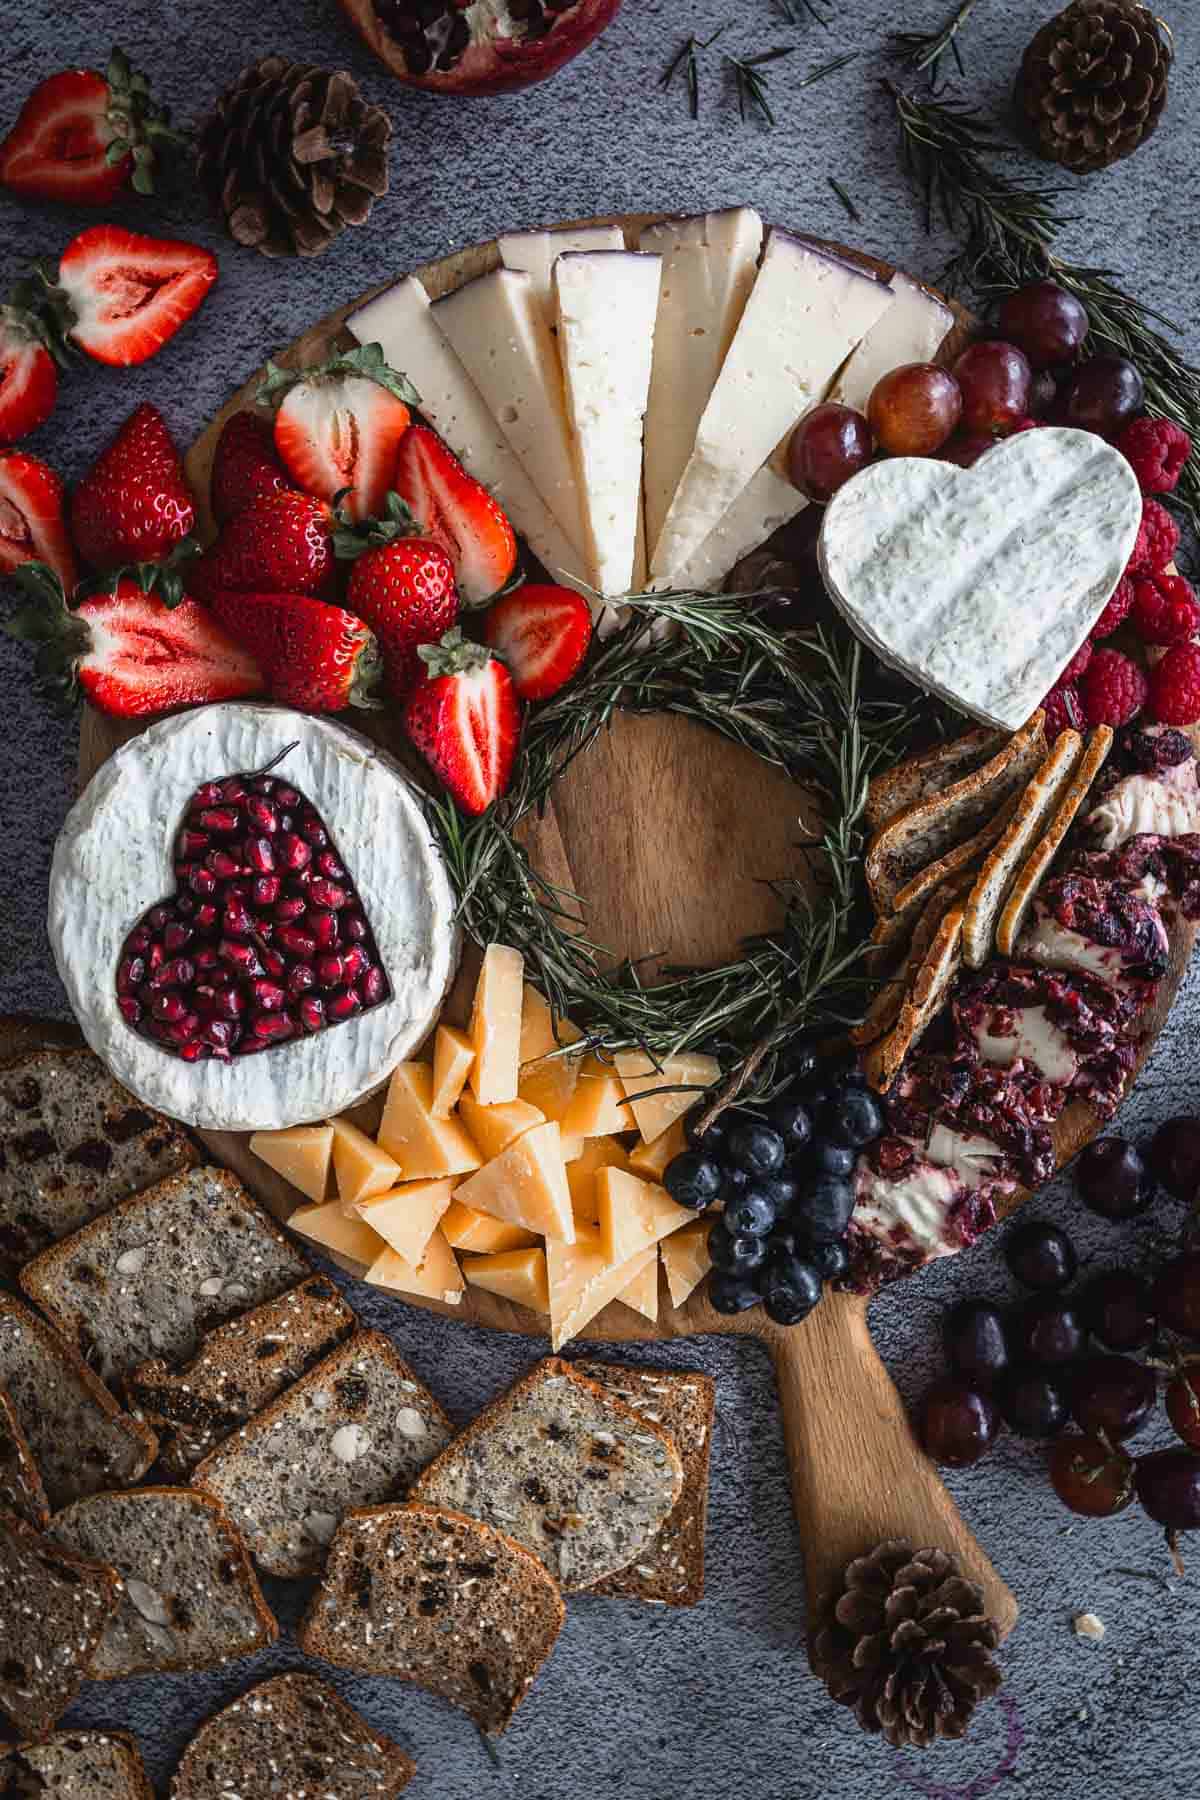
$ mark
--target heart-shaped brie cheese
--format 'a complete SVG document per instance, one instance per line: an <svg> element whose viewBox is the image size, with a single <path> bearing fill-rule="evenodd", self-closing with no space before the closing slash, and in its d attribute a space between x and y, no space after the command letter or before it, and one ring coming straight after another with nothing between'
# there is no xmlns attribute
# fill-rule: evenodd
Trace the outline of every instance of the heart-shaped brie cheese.
<svg viewBox="0 0 1200 1800"><path fill-rule="evenodd" d="M826 509L819 542L820 565L827 589L854 631L887 663L969 715L1010 731L1025 722L1086 638L1125 570L1140 526L1142 498L1132 467L1116 449L1092 433L1046 426L1019 433L990 448L970 470L926 458L889 458L870 465L841 488Z"/></svg>

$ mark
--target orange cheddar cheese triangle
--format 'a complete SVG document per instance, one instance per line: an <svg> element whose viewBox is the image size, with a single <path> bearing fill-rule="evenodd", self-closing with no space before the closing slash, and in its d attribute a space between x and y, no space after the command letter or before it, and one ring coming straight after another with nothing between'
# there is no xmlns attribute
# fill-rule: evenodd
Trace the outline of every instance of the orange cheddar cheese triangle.
<svg viewBox="0 0 1200 1800"><path fill-rule="evenodd" d="M405 1184L384 1194L371 1197L359 1203L358 1214L380 1237L408 1263L419 1265L435 1229L452 1202L452 1184L450 1179Z"/></svg>
<svg viewBox="0 0 1200 1800"><path fill-rule="evenodd" d="M293 1127L279 1130L253 1133L248 1141L251 1151L312 1201L318 1203L324 1201L329 1177L334 1128L330 1125Z"/></svg>
<svg viewBox="0 0 1200 1800"><path fill-rule="evenodd" d="M548 1120L524 1133L481 1169L456 1188L454 1197L465 1205L557 1241L571 1243L574 1239L574 1222L558 1124Z"/></svg>
<svg viewBox="0 0 1200 1800"><path fill-rule="evenodd" d="M403 1181L445 1178L479 1169L482 1160L457 1118L439 1120L432 1115L432 1070L428 1064L414 1062L400 1064L392 1074L377 1141L396 1163Z"/></svg>

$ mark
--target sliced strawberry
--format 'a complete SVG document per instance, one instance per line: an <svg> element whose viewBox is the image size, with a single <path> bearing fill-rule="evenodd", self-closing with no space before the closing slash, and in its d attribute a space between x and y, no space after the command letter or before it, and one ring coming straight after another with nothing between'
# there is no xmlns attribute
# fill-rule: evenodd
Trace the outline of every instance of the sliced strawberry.
<svg viewBox="0 0 1200 1800"><path fill-rule="evenodd" d="M250 653L234 642L204 607L189 599L172 609L129 579L120 579L112 592L90 595L75 609L68 608L60 582L42 564L25 564L14 577L33 598L8 624L11 634L37 644L36 671L43 686L61 698L73 698L79 689L100 709L120 717L145 717L176 707L241 697L263 692L264 680Z"/></svg>
<svg viewBox="0 0 1200 1800"><path fill-rule="evenodd" d="M188 576L188 590L203 600L224 591L324 594L330 590L336 567L332 537L336 521L332 507L320 500L290 490L261 499L237 514L223 528L214 545L195 563Z"/></svg>
<svg viewBox="0 0 1200 1800"><path fill-rule="evenodd" d="M0 572L7 573L28 562L47 563L68 593L73 589L78 578L75 557L64 519L64 485L57 473L41 460L21 452L0 452Z"/></svg>
<svg viewBox="0 0 1200 1800"><path fill-rule="evenodd" d="M160 412L146 402L135 409L78 484L71 500L71 528L80 555L93 569L105 572L129 565L162 563L189 535L195 523L195 508L181 459ZM182 588L176 580L174 596L182 594Z"/></svg>
<svg viewBox="0 0 1200 1800"><path fill-rule="evenodd" d="M251 504L271 494L289 490L292 485L276 453L271 425L254 412L239 411L227 420L218 438L211 471L210 502L214 518L220 526Z"/></svg>
<svg viewBox="0 0 1200 1800"><path fill-rule="evenodd" d="M25 196L80 205L108 205L127 185L144 194L153 190L154 142L177 138L167 127L168 112L152 103L144 77L133 72L121 50L114 50L105 75L87 69L64 70L41 81L28 96L13 127L0 145L0 183Z"/></svg>
<svg viewBox="0 0 1200 1800"><path fill-rule="evenodd" d="M560 585L533 584L520 587L497 601L485 616L484 633L488 645L502 658L512 674L515 690L524 701L541 700L559 691L576 674L586 656L592 635L592 619L589 604L579 593Z"/></svg>
<svg viewBox="0 0 1200 1800"><path fill-rule="evenodd" d="M355 614L305 595L258 594L229 592L214 595L206 604L229 633L250 651L266 676L267 690L273 699L314 712L336 712L348 706L379 706L374 694L381 666L379 650L371 631Z"/></svg>
<svg viewBox="0 0 1200 1800"><path fill-rule="evenodd" d="M470 610L486 605L510 581L517 564L517 545L511 522L487 489L470 476L435 431L415 425L401 441L392 484L412 510L423 532L443 545L452 559L462 604Z"/></svg>
<svg viewBox="0 0 1200 1800"><path fill-rule="evenodd" d="M57 368L31 317L17 308L0 306L0 444L15 443L39 427L50 417L56 402L58 386Z"/></svg>
<svg viewBox="0 0 1200 1800"><path fill-rule="evenodd" d="M447 633L439 645L423 647L420 653L427 677L413 691L404 707L404 725L411 741L445 785L458 806L468 814L480 815L508 790L521 727L521 707L508 671L483 647L464 639L457 628Z"/></svg>
<svg viewBox="0 0 1200 1800"><path fill-rule="evenodd" d="M63 329L66 337L95 360L118 367L138 364L154 356L198 309L218 276L217 260L211 252L183 241L151 238L111 224L88 228L71 241L60 260L57 287L51 290L50 300L64 314Z"/></svg>
<svg viewBox="0 0 1200 1800"><path fill-rule="evenodd" d="M293 371L267 364L267 378L256 398L276 408L274 433L275 447L296 484L304 491L329 501L346 492L344 511L351 520L362 521L381 513L392 481L398 447L411 422L410 407L418 397L405 378L386 366L380 346L368 344L315 368Z"/></svg>

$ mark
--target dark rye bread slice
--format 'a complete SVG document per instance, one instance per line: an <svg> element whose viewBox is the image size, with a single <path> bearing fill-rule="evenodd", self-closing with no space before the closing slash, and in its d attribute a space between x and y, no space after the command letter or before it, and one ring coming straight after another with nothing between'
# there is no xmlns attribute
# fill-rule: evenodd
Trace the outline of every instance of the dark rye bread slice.
<svg viewBox="0 0 1200 1800"><path fill-rule="evenodd" d="M603 1387L672 1437L683 1463L684 1483L679 1499L662 1527L628 1567L596 1583L588 1592L677 1606L693 1606L703 1598L710 1459L715 1402L715 1382L702 1373L612 1365L588 1360L572 1365L582 1374Z"/></svg>
<svg viewBox="0 0 1200 1800"><path fill-rule="evenodd" d="M203 1725L182 1756L171 1785L170 1800L251 1800L255 1796L320 1800L396 1800L416 1772L414 1763L396 1744L376 1732L329 1685L312 1675L298 1672L276 1676L247 1692Z"/></svg>
<svg viewBox="0 0 1200 1800"><path fill-rule="evenodd" d="M133 1492L94 1496L77 1503L53 1519L48 1535L67 1549L116 1567L125 1585L120 1605L108 1623L88 1672L98 1681L159 1672L182 1672L212 1668L272 1644L280 1633L261 1593L246 1550L234 1526L214 1499L189 1489L145 1488Z"/></svg>
<svg viewBox="0 0 1200 1800"><path fill-rule="evenodd" d="M160 1358L141 1363L127 1379L126 1390L132 1409L160 1434L160 1466L173 1477L186 1482L196 1464L315 1365L355 1329L356 1317L327 1276L315 1275L301 1285L205 1334L194 1357L175 1366Z"/></svg>
<svg viewBox="0 0 1200 1800"><path fill-rule="evenodd" d="M50 1509L33 1454L8 1395L0 1387L0 1511L8 1511L39 1530L49 1522Z"/></svg>
<svg viewBox="0 0 1200 1800"><path fill-rule="evenodd" d="M122 1596L122 1585L116 1570L99 1560L91 1560L40 1535L10 1514L0 1514L0 1710L12 1721L21 1737L42 1738L71 1703L91 1671L92 1660Z"/></svg>
<svg viewBox="0 0 1200 1800"><path fill-rule="evenodd" d="M347 1516L331 1545L320 1587L313 1597L299 1633L300 1647L307 1653L358 1673L408 1679L462 1708L487 1735L502 1734L553 1647L566 1615L559 1588L540 1560L510 1538L481 1522L438 1507L412 1503L359 1510Z"/></svg>
<svg viewBox="0 0 1200 1800"><path fill-rule="evenodd" d="M154 1461L158 1441L148 1427L122 1412L113 1398L68 1342L16 1298L0 1294L0 1385L6 1390L36 1461L53 1512L88 1494L131 1485L139 1480Z"/></svg>
<svg viewBox="0 0 1200 1800"><path fill-rule="evenodd" d="M14 1268L81 1227L123 1197L195 1164L199 1160L184 1130L164 1116L145 1107L109 1075L96 1055L84 1048L44 1048L8 1062L0 1070L0 1262Z"/></svg>
<svg viewBox="0 0 1200 1800"><path fill-rule="evenodd" d="M26 1744L13 1751L8 1764L0 1764L0 1790L11 1800L155 1800L135 1739L122 1732L86 1730L62 1730L39 1744Z"/></svg>
<svg viewBox="0 0 1200 1800"><path fill-rule="evenodd" d="M684 1484L681 1459L668 1434L560 1359L544 1360L485 1410L422 1475L413 1491L414 1499L477 1517L507 1533L539 1556L567 1591L579 1591L635 1561L665 1523Z"/></svg>
<svg viewBox="0 0 1200 1800"><path fill-rule="evenodd" d="M143 1361L154 1356L183 1359L195 1354L202 1331L291 1288L313 1272L310 1264L232 1175L215 1167L194 1169L123 1200L110 1211L24 1267L20 1277L22 1287L110 1384L120 1383Z"/></svg>
<svg viewBox="0 0 1200 1800"><path fill-rule="evenodd" d="M864 817L868 831L874 833L907 809L953 785L982 765L1001 748L1005 740L1005 732L985 727L977 727L954 740L940 742L903 760L870 780Z"/></svg>
<svg viewBox="0 0 1200 1800"><path fill-rule="evenodd" d="M439 1405L381 1332L359 1331L261 1413L236 1432L195 1470L192 1481L224 1504L261 1568L283 1579L317 1573L340 1520L351 1509L406 1496L420 1471L450 1442L454 1429Z"/></svg>

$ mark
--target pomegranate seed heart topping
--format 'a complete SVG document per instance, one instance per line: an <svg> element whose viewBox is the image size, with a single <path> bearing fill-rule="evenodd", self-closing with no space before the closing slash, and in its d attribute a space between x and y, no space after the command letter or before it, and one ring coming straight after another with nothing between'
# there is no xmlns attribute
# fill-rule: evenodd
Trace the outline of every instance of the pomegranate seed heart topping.
<svg viewBox="0 0 1200 1800"><path fill-rule="evenodd" d="M391 989L354 884L319 813L298 790L267 773L204 782L193 793L174 848L178 892L148 909L127 935L118 960L115 981L121 1015L130 1028L188 1062L249 1055L318 1033L387 1000Z"/></svg>

